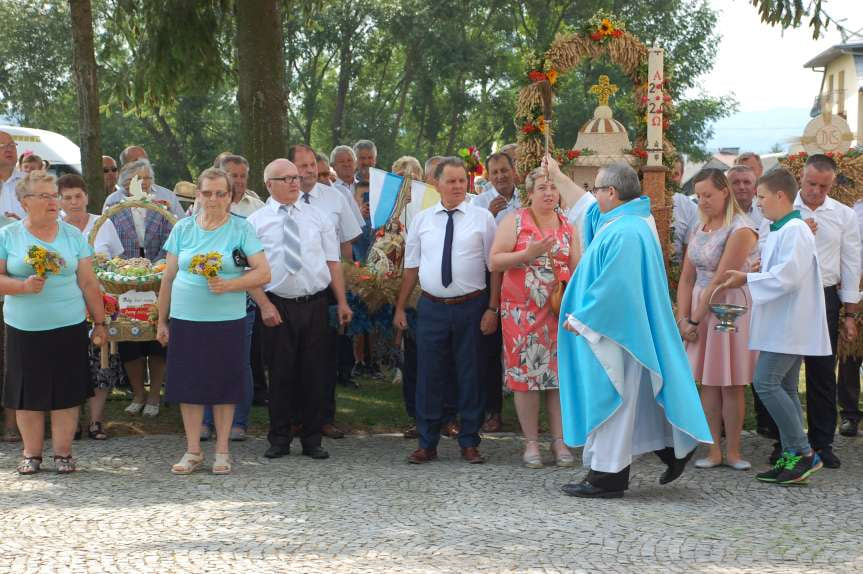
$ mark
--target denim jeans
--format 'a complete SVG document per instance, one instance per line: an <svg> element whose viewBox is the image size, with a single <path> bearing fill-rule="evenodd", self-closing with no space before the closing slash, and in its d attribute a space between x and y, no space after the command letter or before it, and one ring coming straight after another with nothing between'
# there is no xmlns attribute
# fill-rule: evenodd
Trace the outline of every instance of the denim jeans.
<svg viewBox="0 0 863 574"><path fill-rule="evenodd" d="M244 383L244 394L242 402L236 405L233 420L232 427L247 428L250 411L254 394L253 387L253 381L250 358L251 356L251 346L252 334L255 322L256 309L252 307L251 311L247 311L246 320L246 334L243 348L238 352L242 352L247 362L246 376ZM214 427L213 411L211 406L206 406L203 421L204 426Z"/></svg>
<svg viewBox="0 0 863 574"><path fill-rule="evenodd" d="M804 427L803 414L798 394L799 372L802 360L801 356L761 351L756 366L754 378L754 386L760 398L778 427L783 450L798 453L809 452L810 446Z"/></svg>

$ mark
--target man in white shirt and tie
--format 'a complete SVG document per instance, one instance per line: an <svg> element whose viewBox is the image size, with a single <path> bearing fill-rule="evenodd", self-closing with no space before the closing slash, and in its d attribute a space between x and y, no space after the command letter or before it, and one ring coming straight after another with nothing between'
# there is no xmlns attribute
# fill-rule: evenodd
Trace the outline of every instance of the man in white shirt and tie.
<svg viewBox="0 0 863 574"><path fill-rule="evenodd" d="M347 303L335 230L327 214L300 199L300 178L296 166L287 159L276 159L264 170L264 181L270 196L265 206L251 215L248 219L262 243L272 271L272 281L263 289L255 289L251 294L260 309L262 320L267 328L264 336L270 382L269 397L270 429L268 435L270 446L264 456L275 459L289 454L292 435L292 413L300 413L302 426L300 436L303 454L315 459L328 458L328 453L321 446L321 431L325 392L331 368L325 359L330 347L328 332L328 293L330 288L338 304L338 315L341 325L350 322L352 313Z"/></svg>
<svg viewBox="0 0 863 574"><path fill-rule="evenodd" d="M500 273L493 273L489 291L486 280L491 246L495 235L495 224L490 212L465 203L468 181L465 164L458 158L445 158L438 164L435 175L442 201L419 213L414 220L407 236L403 279L394 316L394 327L403 330L408 328L405 307L418 279L422 289L418 307L417 333L418 373L416 396L416 412L419 447L408 458L409 463L420 464L436 460L442 422L445 390L451 373L455 373L461 426L458 438L462 458L471 464L485 462L478 449L485 404L478 363L482 360L480 336L492 333L498 328Z"/></svg>
<svg viewBox="0 0 863 574"><path fill-rule="evenodd" d="M516 186L517 174L515 164L511 156L503 152L498 152L489 156L486 163L489 181L493 187L481 193L471 201L471 205L487 209L494 217L497 226L509 213L521 207L521 200ZM482 429L487 432L498 432L502 430L503 382L501 331L499 327L493 334L482 338L484 358L481 364L483 384L486 392L486 421Z"/></svg>
<svg viewBox="0 0 863 574"><path fill-rule="evenodd" d="M840 307L844 305L846 314L841 329L843 336L853 340L857 336L856 319L860 299L861 243L858 221L853 209L827 196L836 182L837 171L835 162L825 155L817 154L809 157L805 164L800 183L802 187L793 205L814 230L816 246L824 290L828 326L833 354L826 357L805 357L807 418L809 441L827 468L838 468L841 462L832 451L837 415L836 355Z"/></svg>
<svg viewBox="0 0 863 574"><path fill-rule="evenodd" d="M316 152L309 145L297 144L290 147L288 151L288 159L293 162L300 176L300 201L316 207L328 215L334 226L340 245L341 259L352 260L352 242L362 234L361 226L351 209L343 192L319 182ZM354 362L352 346L344 341L335 329L331 329L330 336L331 347L329 355L338 358L327 363L332 373L325 390L323 425L323 433L330 438L342 438L345 434L334 425L335 410L335 390L340 371L343 379L345 371L349 374ZM330 296L329 303L334 306L335 300Z"/></svg>

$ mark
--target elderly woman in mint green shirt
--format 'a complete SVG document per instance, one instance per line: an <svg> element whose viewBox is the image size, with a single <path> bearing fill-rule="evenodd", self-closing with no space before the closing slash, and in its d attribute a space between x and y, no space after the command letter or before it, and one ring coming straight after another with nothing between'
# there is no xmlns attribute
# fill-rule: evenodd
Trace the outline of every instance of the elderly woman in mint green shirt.
<svg viewBox="0 0 863 574"><path fill-rule="evenodd" d="M16 409L16 419L24 442L23 459L18 466L19 474L32 474L40 470L44 438L44 411L50 411L54 460L58 473L69 473L77 469L71 454L72 441L77 427L79 408L91 392L88 357L88 326L85 319L88 309L95 324L92 335L93 342L105 340L104 311L99 284L92 268L92 251L79 229L59 220L59 198L55 178L43 171L32 171L16 185L16 195L27 215L24 219L0 229L0 294L4 295L4 318L6 329L5 385L2 398L5 407Z"/></svg>
<svg viewBox="0 0 863 574"><path fill-rule="evenodd" d="M200 174L197 184L196 199L202 209L193 217L185 218L175 225L165 245L167 264L159 295L158 341L168 346L166 381L166 401L180 404L187 441L186 454L171 468L174 474L190 474L202 465L204 458L200 448L200 435L205 405L213 405L216 440L213 474L227 474L231 471L228 443L235 405L243 399L250 355L245 351L246 307L246 291L267 284L270 280L270 271L260 242L251 226L243 219L230 214L231 184L227 172L211 167ZM200 256L219 263L205 271L195 264Z"/></svg>

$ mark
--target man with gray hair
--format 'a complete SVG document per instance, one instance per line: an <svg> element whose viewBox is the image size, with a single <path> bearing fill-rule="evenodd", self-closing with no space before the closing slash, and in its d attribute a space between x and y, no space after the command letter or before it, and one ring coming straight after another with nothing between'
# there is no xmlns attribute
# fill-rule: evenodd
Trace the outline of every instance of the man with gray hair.
<svg viewBox="0 0 863 574"><path fill-rule="evenodd" d="M369 168L376 166L377 156L377 149L375 143L370 140L365 139L361 139L354 144L353 148L357 161L357 176L360 181L369 181Z"/></svg>
<svg viewBox="0 0 863 574"><path fill-rule="evenodd" d="M738 204L753 224L756 229L760 229L764 218L759 207L754 199L756 194L756 182L758 178L752 168L746 165L738 164L730 168L726 173L729 184L736 200Z"/></svg>
<svg viewBox="0 0 863 574"><path fill-rule="evenodd" d="M711 443L711 436L671 306L661 246L651 219L649 198L642 196L637 173L623 162L601 168L596 178L594 192L597 201L585 213L584 253L568 287L560 308L561 330L557 343L564 442L571 447L584 446L583 461L590 470L582 482L562 486L567 495L588 498L620 498L628 488L630 467L633 457L653 450L668 467L658 480L664 485L679 477L699 442ZM558 188L574 186L551 157L546 157L550 178Z"/></svg>
<svg viewBox="0 0 863 574"><path fill-rule="evenodd" d="M17 152L17 146L11 135L6 132L0 132L0 191L0 227L12 222L17 219L23 219L26 215L15 193L15 187L17 183L25 174L16 169L18 157Z"/></svg>
<svg viewBox="0 0 863 574"><path fill-rule="evenodd" d="M347 189L351 196L353 196L357 182L356 173L357 160L355 152L350 146L344 145L339 145L334 147L330 154L330 164L336 173L337 178L333 185L335 187L341 187Z"/></svg>

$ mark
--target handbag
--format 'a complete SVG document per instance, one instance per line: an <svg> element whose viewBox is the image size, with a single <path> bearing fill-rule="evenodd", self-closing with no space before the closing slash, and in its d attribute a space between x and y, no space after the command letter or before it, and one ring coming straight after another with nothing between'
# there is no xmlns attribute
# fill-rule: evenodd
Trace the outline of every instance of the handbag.
<svg viewBox="0 0 863 574"><path fill-rule="evenodd" d="M559 316L561 306L567 283L566 281L560 279L550 250L548 250L547 255L556 283L554 290L549 294L549 304L554 315ZM529 213L537 228L542 238L545 239L538 221L532 209L528 208Z"/></svg>

